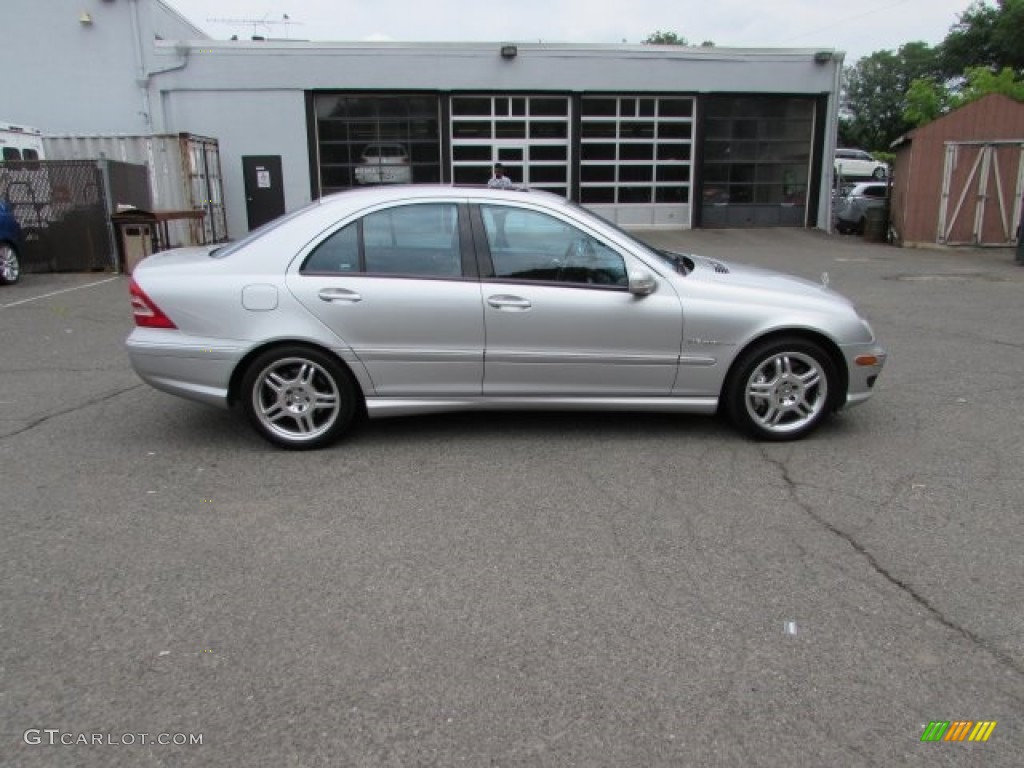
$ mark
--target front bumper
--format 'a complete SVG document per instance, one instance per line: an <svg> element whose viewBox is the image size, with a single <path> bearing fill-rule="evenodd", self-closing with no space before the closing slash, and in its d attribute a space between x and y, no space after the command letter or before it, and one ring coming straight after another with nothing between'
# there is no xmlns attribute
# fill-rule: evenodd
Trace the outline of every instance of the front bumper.
<svg viewBox="0 0 1024 768"><path fill-rule="evenodd" d="M848 375L847 397L844 406L851 407L867 401L874 394L874 387L887 359L886 349L875 343L844 346L842 350L846 363Z"/></svg>

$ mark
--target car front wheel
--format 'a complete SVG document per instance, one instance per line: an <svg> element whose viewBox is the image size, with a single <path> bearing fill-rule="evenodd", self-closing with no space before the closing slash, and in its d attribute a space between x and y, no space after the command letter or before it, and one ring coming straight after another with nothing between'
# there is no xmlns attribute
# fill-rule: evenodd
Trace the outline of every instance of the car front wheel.
<svg viewBox="0 0 1024 768"><path fill-rule="evenodd" d="M798 439L812 432L831 411L834 399L838 394L838 379L833 362L825 351L816 343L798 338L779 338L759 344L744 353L738 362L727 386L725 406L731 421L740 429L759 439L773 441Z"/></svg>
<svg viewBox="0 0 1024 768"><path fill-rule="evenodd" d="M313 449L326 446L342 435L351 425L357 411L356 386L344 366L329 355L315 349L297 345L272 349L254 359L243 376L241 395L243 406L250 420L261 435L274 444L289 449Z"/></svg>
<svg viewBox="0 0 1024 768"><path fill-rule="evenodd" d="M877 180L884 179L887 175L885 167L877 167L873 172L873 178Z"/></svg>
<svg viewBox="0 0 1024 768"><path fill-rule="evenodd" d="M20 279L20 264L17 252L9 243L0 243L0 284L14 284Z"/></svg>

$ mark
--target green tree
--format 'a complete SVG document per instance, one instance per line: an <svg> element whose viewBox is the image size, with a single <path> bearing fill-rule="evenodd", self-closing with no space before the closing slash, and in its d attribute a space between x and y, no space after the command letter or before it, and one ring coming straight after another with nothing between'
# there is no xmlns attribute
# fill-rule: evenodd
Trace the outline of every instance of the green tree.
<svg viewBox="0 0 1024 768"><path fill-rule="evenodd" d="M995 5L977 0L960 15L939 47L940 74L950 79L960 78L968 68L982 66L998 71L1008 67L1024 75L1024 0L998 0Z"/></svg>
<svg viewBox="0 0 1024 768"><path fill-rule="evenodd" d="M1024 82L1012 68L1006 67L995 73L986 66L968 68L964 73L963 82L941 83L931 77L914 80L907 94L904 117L908 123L915 127L929 122L955 109L993 93L997 93L1024 102Z"/></svg>
<svg viewBox="0 0 1024 768"><path fill-rule="evenodd" d="M897 138L913 126L906 119L906 94L914 81L934 75L937 67L937 51L924 42L912 42L901 46L898 51L882 50L861 59L845 71L843 102L844 119L840 128L840 137L843 142L872 150L884 150Z"/></svg>
<svg viewBox="0 0 1024 768"><path fill-rule="evenodd" d="M688 46L689 44L686 38L678 35L677 33L669 31L663 32L658 30L650 34L641 42L646 45L667 45Z"/></svg>

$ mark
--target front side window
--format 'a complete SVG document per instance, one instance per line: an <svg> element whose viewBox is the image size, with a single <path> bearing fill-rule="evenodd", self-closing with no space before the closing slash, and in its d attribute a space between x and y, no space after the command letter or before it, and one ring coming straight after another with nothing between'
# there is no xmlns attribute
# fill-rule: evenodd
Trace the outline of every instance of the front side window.
<svg viewBox="0 0 1024 768"><path fill-rule="evenodd" d="M341 274L398 275L420 277L461 277L463 273L460 243L458 210L456 204L423 204L401 206L374 212L332 234L312 251L302 268L302 273Z"/></svg>
<svg viewBox="0 0 1024 768"><path fill-rule="evenodd" d="M624 287L628 285L626 266L621 255L595 238L571 225L543 213L502 206L481 206L481 213L496 277L503 279L563 283L591 286Z"/></svg>

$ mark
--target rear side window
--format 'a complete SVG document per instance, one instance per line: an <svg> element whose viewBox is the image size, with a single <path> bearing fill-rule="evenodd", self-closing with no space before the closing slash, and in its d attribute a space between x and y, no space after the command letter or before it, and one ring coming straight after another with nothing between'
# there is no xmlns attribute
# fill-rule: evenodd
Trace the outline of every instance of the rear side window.
<svg viewBox="0 0 1024 768"><path fill-rule="evenodd" d="M13 162L20 161L22 158L20 151L16 148L12 147L3 147L3 162Z"/></svg>
<svg viewBox="0 0 1024 768"><path fill-rule="evenodd" d="M400 206L372 213L332 234L314 249L300 271L304 274L340 274L395 275L419 277L459 277L463 276L460 240L459 212L456 204L438 203Z"/></svg>

